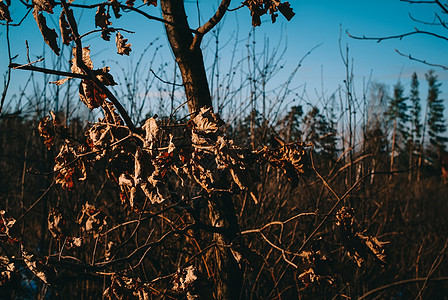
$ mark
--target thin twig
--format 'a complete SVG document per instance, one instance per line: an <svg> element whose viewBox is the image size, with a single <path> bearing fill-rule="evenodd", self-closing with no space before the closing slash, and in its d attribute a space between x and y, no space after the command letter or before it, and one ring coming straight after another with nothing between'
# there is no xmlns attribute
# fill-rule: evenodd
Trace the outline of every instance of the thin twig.
<svg viewBox="0 0 448 300"><path fill-rule="evenodd" d="M9 67L7 71L7 76L6 80L2 94L0 104L0 115L3 111L4 101L5 101L10 82L11 76L11 71ZM9 31L9 23L7 23L6 26L6 37L7 47L8 57L9 63L12 63L11 52L10 44Z"/></svg>
<svg viewBox="0 0 448 300"><path fill-rule="evenodd" d="M400 55L409 58L411 60L415 61L431 66L435 67L439 67L446 71L447 69L448 71L448 67L443 65L438 64L430 63L425 60L415 58L411 56L411 54L406 55L406 54L403 53L396 49L394 50Z"/></svg>
<svg viewBox="0 0 448 300"><path fill-rule="evenodd" d="M423 292L427 284L427 283L431 276L443 260L443 257L448 246L448 239L447 239L442 250L441 250L431 266L431 267L422 286L419 291L419 292L415 298L415 300L419 299Z"/></svg>
<svg viewBox="0 0 448 300"><path fill-rule="evenodd" d="M217 10L213 16L203 25L197 29L198 33L195 35L192 43L190 47L191 50L195 49L200 46L203 36L218 24L227 11L231 1L229 0L222 0Z"/></svg>
<svg viewBox="0 0 448 300"><path fill-rule="evenodd" d="M73 15L70 11L66 0L61 0L61 3L71 29L74 39L76 46L76 62L79 67L87 74L89 78L95 85L99 90L105 94L114 105L117 109L126 124L132 132L138 132L138 131L125 109L121 104L117 98L112 93L96 76L94 72L87 67L84 62L82 53L83 49L81 40L80 36L78 32L76 20L75 20Z"/></svg>
<svg viewBox="0 0 448 300"><path fill-rule="evenodd" d="M378 43L384 40L395 39L401 39L408 36L417 34L421 34L433 36L444 40L448 41L448 37L442 36L432 32L425 31L421 31L416 29L415 31L397 35L393 35L381 37L373 37L359 36L355 36L351 35L348 31L346 32L348 36L354 39L363 40L374 40L378 42Z"/></svg>
<svg viewBox="0 0 448 300"><path fill-rule="evenodd" d="M54 186L55 182L54 180L51 184L39 198L23 213L16 221L13 226L17 225L36 205L40 202L51 189Z"/></svg>
<svg viewBox="0 0 448 300"><path fill-rule="evenodd" d="M166 81L161 78L151 69L150 70L150 71L157 79L166 84L173 85L173 86L177 86L181 87L185 85L183 84L178 84Z"/></svg>
<svg viewBox="0 0 448 300"><path fill-rule="evenodd" d="M358 300L366 299L368 297L374 294L387 289L398 286L408 284L430 280L431 281L448 281L448 277L441 277L437 278L434 278L430 279L424 278L417 278L404 280L396 282L386 285L380 287L372 290L359 297Z"/></svg>

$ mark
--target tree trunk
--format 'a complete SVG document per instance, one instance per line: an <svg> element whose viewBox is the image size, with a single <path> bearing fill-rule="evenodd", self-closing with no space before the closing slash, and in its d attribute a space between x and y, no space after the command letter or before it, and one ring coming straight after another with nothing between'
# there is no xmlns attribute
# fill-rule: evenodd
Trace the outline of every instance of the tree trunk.
<svg viewBox="0 0 448 300"><path fill-rule="evenodd" d="M161 6L164 19L175 25L165 24L167 36L181 73L188 103L190 113L194 113L204 106L211 107L212 103L204 65L202 53L200 47L192 47L193 35L187 21L187 17L185 12L183 0L161 0Z"/></svg>
<svg viewBox="0 0 448 300"><path fill-rule="evenodd" d="M189 113L195 113L203 107L212 107L211 97L205 70L202 53L199 45L193 47L193 34L188 24L184 6L183 0L161 0L161 5L163 18L170 23L165 25L167 36L177 63L181 72L189 109ZM235 240L239 231L239 227L233 204L232 194L228 192L217 192L209 196L209 221L213 226L223 228L226 233L224 234L214 233L214 242L218 245L216 252L217 277L216 292L217 299L240 299L241 295L242 279L242 273L229 247L233 240ZM219 185L224 185L225 180L220 180Z"/></svg>

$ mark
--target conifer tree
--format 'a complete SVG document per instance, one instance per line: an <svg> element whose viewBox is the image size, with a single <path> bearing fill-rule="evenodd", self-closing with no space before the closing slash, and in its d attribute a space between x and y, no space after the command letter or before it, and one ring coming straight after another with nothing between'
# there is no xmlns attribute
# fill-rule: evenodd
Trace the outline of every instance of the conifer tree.
<svg viewBox="0 0 448 300"><path fill-rule="evenodd" d="M390 100L388 110L386 113L389 122L393 122L393 128L394 126L393 135L393 148L398 145L402 142L406 141L409 135L408 129L406 125L409 120L408 109L406 102L408 98L404 96L404 89L401 82L397 82L394 86L393 96ZM399 136L396 135L397 132Z"/></svg>
<svg viewBox="0 0 448 300"><path fill-rule="evenodd" d="M427 121L429 140L431 145L436 149L440 148L444 149L445 147L444 143L448 141L448 138L443 135L447 129L446 123L444 117L444 106L443 99L439 99L440 93L440 88L441 84L438 80L437 76L432 69L425 74L428 85L428 93L427 100L428 112Z"/></svg>
<svg viewBox="0 0 448 300"><path fill-rule="evenodd" d="M411 107L410 115L411 121L411 135L412 143L414 144L420 140L422 133L422 126L420 118L421 118L421 101L419 93L419 83L418 78L416 73L414 72L412 76L411 85L410 95Z"/></svg>

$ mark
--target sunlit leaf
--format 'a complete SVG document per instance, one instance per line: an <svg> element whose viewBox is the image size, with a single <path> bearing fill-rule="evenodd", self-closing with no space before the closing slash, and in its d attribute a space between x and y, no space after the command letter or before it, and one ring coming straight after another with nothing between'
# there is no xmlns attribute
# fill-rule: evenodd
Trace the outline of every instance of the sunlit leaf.
<svg viewBox="0 0 448 300"><path fill-rule="evenodd" d="M51 14L53 13L53 9L55 5L55 1L53 0L32 0L33 6L34 4L34 9L40 11L38 12L43 11L47 12Z"/></svg>
<svg viewBox="0 0 448 300"><path fill-rule="evenodd" d="M81 101L91 110L93 110L93 109L101 106L106 98L106 95L97 87L95 85L92 81L88 80L82 80L79 87L79 96Z"/></svg>
<svg viewBox="0 0 448 300"><path fill-rule="evenodd" d="M116 34L116 39L117 53L121 55L129 55L132 50L131 48L131 44L130 43L126 44L128 40L124 38L123 37L118 31Z"/></svg>

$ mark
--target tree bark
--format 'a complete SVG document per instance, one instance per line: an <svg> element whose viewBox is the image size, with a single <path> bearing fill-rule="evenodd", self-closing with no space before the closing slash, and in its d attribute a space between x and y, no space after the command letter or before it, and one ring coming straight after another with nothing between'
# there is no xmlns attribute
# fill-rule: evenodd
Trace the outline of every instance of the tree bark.
<svg viewBox="0 0 448 300"><path fill-rule="evenodd" d="M164 19L175 25L165 24L167 36L181 73L188 103L190 113L197 112L202 107L212 107L212 102L205 70L202 53L200 47L192 47L193 40L194 38L187 21L183 0L161 0L161 8Z"/></svg>
<svg viewBox="0 0 448 300"><path fill-rule="evenodd" d="M187 21L183 0L161 0L162 17L171 24L165 24L167 36L177 63L181 72L186 95L188 102L189 111L192 115L203 107L212 107L212 102L204 65L200 43L202 36L194 37ZM209 220L212 225L224 229L226 234L214 233L214 241L218 246L216 252L217 277L216 292L216 298L222 300L227 299L232 300L241 298L242 278L242 273L229 247L236 238L239 232L239 227L233 203L232 194L228 192L217 192L211 194L209 198ZM230 1L224 1L217 13L206 25L203 29L203 35L220 20ZM218 185L225 185L225 179L221 179Z"/></svg>

